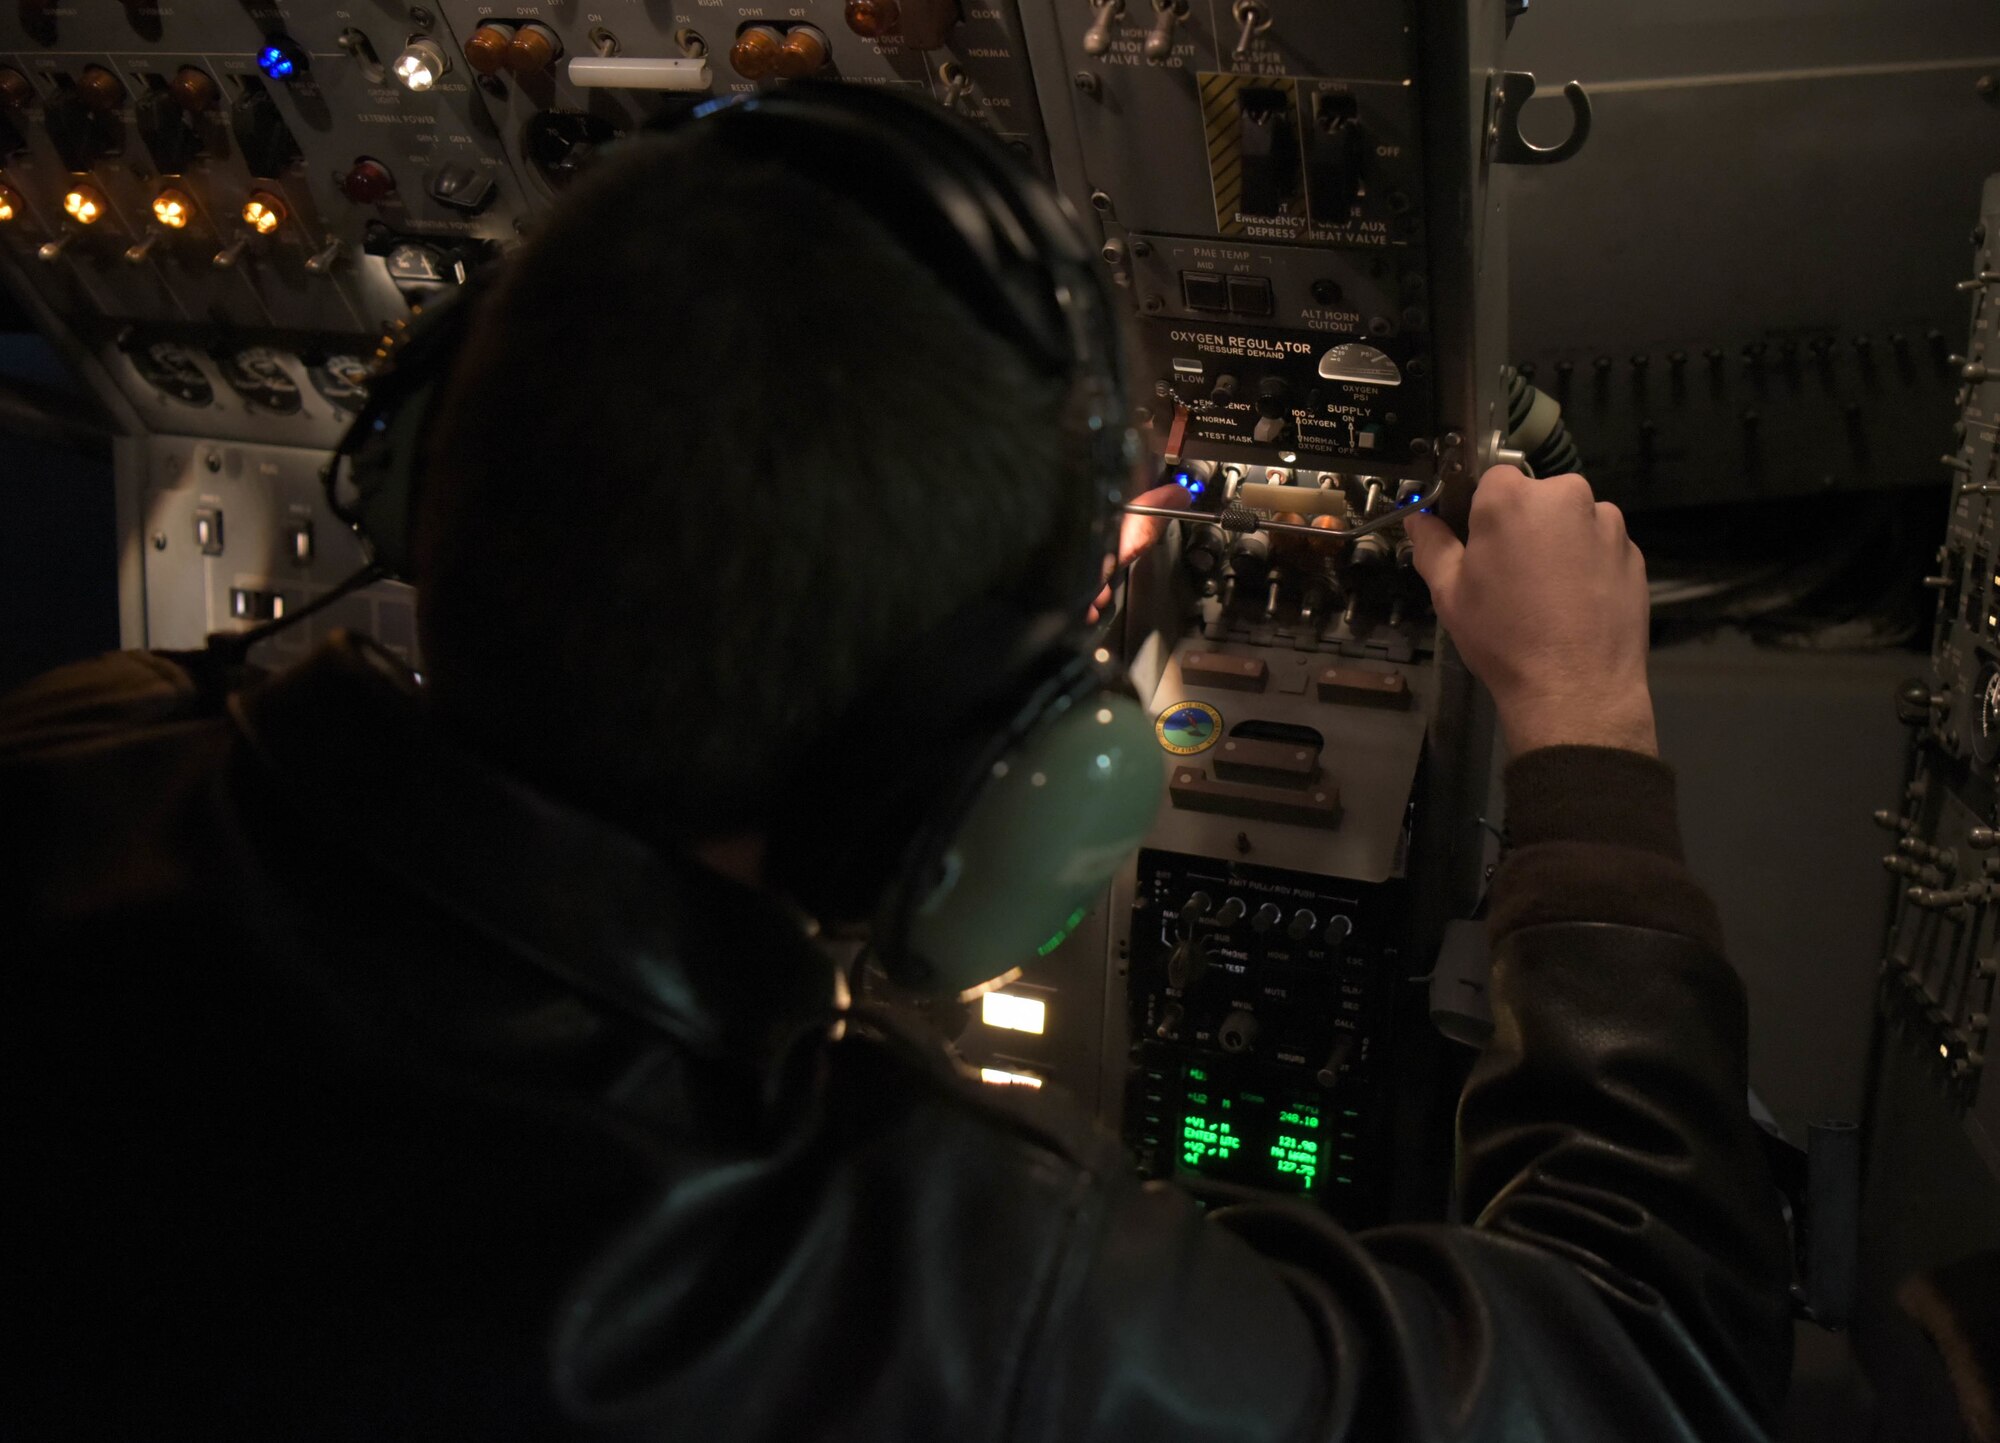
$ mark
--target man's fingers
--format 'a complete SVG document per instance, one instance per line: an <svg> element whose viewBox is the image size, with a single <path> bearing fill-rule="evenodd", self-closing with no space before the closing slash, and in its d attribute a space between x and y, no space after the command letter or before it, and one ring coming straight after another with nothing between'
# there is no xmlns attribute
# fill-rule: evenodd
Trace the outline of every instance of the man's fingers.
<svg viewBox="0 0 2000 1443"><path fill-rule="evenodd" d="M1169 522L1163 518L1139 517L1124 517L1121 529L1118 565L1128 564L1156 544L1164 535ZM1134 504L1165 509L1187 509L1191 503L1189 493L1181 486L1170 483L1147 491L1134 499Z"/></svg>
<svg viewBox="0 0 2000 1443"><path fill-rule="evenodd" d="M1447 598L1453 593L1464 555L1464 545L1447 524L1429 513L1415 511L1404 520L1404 527L1413 544L1413 563L1440 605L1448 605Z"/></svg>

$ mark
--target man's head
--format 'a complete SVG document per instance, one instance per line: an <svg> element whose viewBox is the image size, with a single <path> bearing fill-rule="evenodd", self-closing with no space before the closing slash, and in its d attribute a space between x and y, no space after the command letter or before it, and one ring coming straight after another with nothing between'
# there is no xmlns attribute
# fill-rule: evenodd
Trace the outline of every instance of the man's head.
<svg viewBox="0 0 2000 1443"><path fill-rule="evenodd" d="M419 519L422 636L437 712L476 748L512 771L658 839L686 842L762 829L783 811L783 792L817 744L837 766L835 726L916 642L973 599L1011 588L1031 593L1074 568L1042 553L1077 545L1063 518L1086 478L1065 474L1077 452L1060 434L1065 389L979 325L937 278L859 207L778 162L750 161L696 133L628 141L575 185L486 298L439 406Z"/></svg>

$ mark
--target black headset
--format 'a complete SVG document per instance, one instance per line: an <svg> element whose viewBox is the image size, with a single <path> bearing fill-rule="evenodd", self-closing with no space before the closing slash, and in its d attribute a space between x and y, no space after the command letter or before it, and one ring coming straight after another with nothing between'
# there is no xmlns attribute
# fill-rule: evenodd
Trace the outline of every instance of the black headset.
<svg viewBox="0 0 2000 1443"><path fill-rule="evenodd" d="M825 764L803 766L786 792L798 800L772 827L773 880L818 917L868 919L872 947L891 977L904 985L969 995L1057 947L1150 828L1162 794L1163 766L1148 716L1096 658L1085 614L1117 545L1120 501L1136 460L1118 315L1091 248L1064 203L984 132L931 105L876 88L794 83L767 92L712 101L647 128L668 138L692 134L758 161L776 161L860 205L965 304L980 323L1065 387L1064 425L1079 493L1057 522L1083 539L1051 550L1076 571L1029 590L1046 604L985 597L929 629L829 734L844 782L828 784ZM416 496L435 407L489 280L481 275L385 343L369 394L325 474L330 507L359 533L379 573L417 581L413 540ZM940 735L925 731L925 718L959 719Z"/></svg>

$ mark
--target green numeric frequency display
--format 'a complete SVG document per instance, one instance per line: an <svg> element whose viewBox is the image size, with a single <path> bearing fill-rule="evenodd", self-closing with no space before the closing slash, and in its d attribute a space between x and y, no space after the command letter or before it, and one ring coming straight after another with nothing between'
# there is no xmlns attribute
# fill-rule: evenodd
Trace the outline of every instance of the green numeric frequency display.
<svg viewBox="0 0 2000 1443"><path fill-rule="evenodd" d="M1311 1103L1296 1102L1274 1105L1265 1094L1244 1090L1230 1093L1211 1087L1208 1070L1191 1066L1186 1073L1187 1086L1180 1133L1180 1162L1185 1169L1254 1187L1312 1190L1319 1179L1324 1153L1321 1110Z"/></svg>

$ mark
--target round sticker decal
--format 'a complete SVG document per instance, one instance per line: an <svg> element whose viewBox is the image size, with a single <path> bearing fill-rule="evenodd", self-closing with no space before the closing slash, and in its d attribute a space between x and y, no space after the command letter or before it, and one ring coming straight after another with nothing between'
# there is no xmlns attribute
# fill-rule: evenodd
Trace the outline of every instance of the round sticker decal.
<svg viewBox="0 0 2000 1443"><path fill-rule="evenodd" d="M1189 701L1175 704L1159 715L1154 726L1162 748L1173 754L1184 756L1198 754L1212 747L1221 737L1223 718L1215 708L1205 703Z"/></svg>

